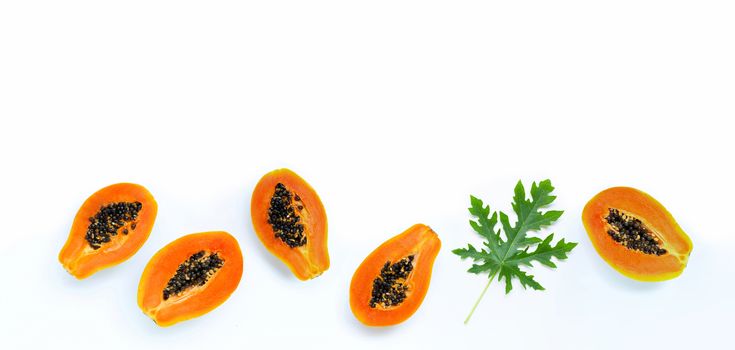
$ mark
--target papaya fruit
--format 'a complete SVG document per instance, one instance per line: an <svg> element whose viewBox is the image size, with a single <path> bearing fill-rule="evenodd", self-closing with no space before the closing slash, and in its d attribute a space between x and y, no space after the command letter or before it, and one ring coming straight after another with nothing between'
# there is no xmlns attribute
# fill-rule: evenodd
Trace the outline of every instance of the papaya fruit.
<svg viewBox="0 0 735 350"><path fill-rule="evenodd" d="M139 282L137 299L140 309L160 326L165 327L205 314L225 302L238 286L243 273L243 258L238 242L228 232L214 231L186 235L171 242L156 253L147 264Z"/></svg>
<svg viewBox="0 0 735 350"><path fill-rule="evenodd" d="M428 291L434 262L441 247L441 243L436 233L428 226L421 224L416 224L400 234L386 241L366 257L356 270L352 278L350 288L350 306L353 313L360 322L368 326L389 326L398 324L410 318L419 308Z"/></svg>
<svg viewBox="0 0 735 350"><path fill-rule="evenodd" d="M256 185L251 198L251 218L254 229L259 239L270 252L287 265L294 275L301 280L308 280L319 276L329 268L330 264L327 243L327 215L321 200L314 189L303 179L289 169L278 169L265 174Z"/></svg>
<svg viewBox="0 0 735 350"><path fill-rule="evenodd" d="M116 265L128 259L140 249L151 233L157 213L157 203L149 191L143 186L130 183L118 183L103 188L88 197L77 212L65 244L59 254L58 258L63 267L72 275L78 279L83 279L102 269Z"/></svg>
<svg viewBox="0 0 735 350"><path fill-rule="evenodd" d="M613 187L598 193L585 205L582 216L583 223L590 239L597 252L609 265L622 274L630 278L641 281L662 281L671 279L680 275L686 266L692 249L692 241L676 222L671 214L655 199L642 191L628 187Z"/></svg>

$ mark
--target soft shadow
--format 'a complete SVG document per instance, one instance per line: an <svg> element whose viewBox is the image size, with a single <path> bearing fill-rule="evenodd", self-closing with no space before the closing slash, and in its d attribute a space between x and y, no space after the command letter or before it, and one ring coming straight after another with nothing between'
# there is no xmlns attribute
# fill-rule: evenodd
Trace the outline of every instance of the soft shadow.
<svg viewBox="0 0 735 350"><path fill-rule="evenodd" d="M144 334L150 337L154 337L156 343L174 341L181 338L183 335L202 330L202 322L207 323L208 314L178 323L168 327L162 327L158 325L150 318L141 311L137 313L133 322L120 322L129 329L131 334Z"/></svg>
<svg viewBox="0 0 735 350"><path fill-rule="evenodd" d="M256 236L256 234L251 226L246 230L246 234L249 238L247 243L249 247L259 247L254 249L260 257L273 267L276 274L281 278L285 280L293 280L295 277L285 264L267 250Z"/></svg>
<svg viewBox="0 0 735 350"><path fill-rule="evenodd" d="M663 284L654 282L647 282L637 281L625 276L618 272L612 267L604 261L601 257L596 254L594 247L585 245L584 247L589 251L591 250L594 253L589 253L587 260L593 262L594 267L601 279L605 281L609 285L617 289L645 292L649 292L657 290L663 287Z"/></svg>
<svg viewBox="0 0 735 350"><path fill-rule="evenodd" d="M352 312L349 306L349 300L343 300L342 305L343 314L353 328L363 335L368 337L385 336L395 333L396 329L402 325L391 326L387 327L373 327L367 326L358 321ZM409 322L410 320L405 321Z"/></svg>

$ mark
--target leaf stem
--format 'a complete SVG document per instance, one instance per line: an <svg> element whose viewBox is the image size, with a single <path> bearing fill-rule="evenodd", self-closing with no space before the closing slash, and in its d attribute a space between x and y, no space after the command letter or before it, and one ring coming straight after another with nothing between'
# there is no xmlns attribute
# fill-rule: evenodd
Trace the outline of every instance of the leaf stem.
<svg viewBox="0 0 735 350"><path fill-rule="evenodd" d="M482 300L492 281L495 277L499 270L498 268L492 275L491 274L488 281L485 287L477 300L473 306L469 314L465 320L464 322L465 326L469 321L475 311L481 300Z"/></svg>

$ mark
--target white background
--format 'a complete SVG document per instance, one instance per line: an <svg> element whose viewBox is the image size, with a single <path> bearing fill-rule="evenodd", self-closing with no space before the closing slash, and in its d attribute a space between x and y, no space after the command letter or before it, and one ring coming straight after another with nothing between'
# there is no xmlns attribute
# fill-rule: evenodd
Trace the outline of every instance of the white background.
<svg viewBox="0 0 735 350"><path fill-rule="evenodd" d="M27 1L0 2L0 262L3 274L0 290L0 348L149 349L262 349L266 348L431 349L461 348L644 349L726 348L731 342L735 266L733 262L733 118L735 114L735 6L732 1L174 1ZM501 285L493 285L468 326L461 324L486 280L464 272L470 266L449 251L479 240L467 224L469 195L476 194L498 209L509 210L514 183L551 178L559 196L554 208L566 210L553 232L581 244L555 271L539 266L532 271L547 290L540 293L518 287L505 297ZM670 210L695 243L690 263L680 278L662 283L639 283L615 273L594 251L579 220L582 207L598 190L617 185L634 186L650 193ZM151 322L136 306L136 286L145 263L160 247L183 234L222 229L234 234L244 250L245 268L242 283L226 304L204 316L163 330ZM348 287L353 270L374 247L418 221L431 225L443 241L428 296L412 319L394 328L369 329L356 322L348 308ZM320 194L328 212L331 270L315 280L301 283L267 252L254 235L249 216L249 194L262 173L287 166L306 178ZM159 202L159 216L149 240L132 259L83 281L73 280L56 260L77 209L90 193L121 180L146 185Z"/></svg>

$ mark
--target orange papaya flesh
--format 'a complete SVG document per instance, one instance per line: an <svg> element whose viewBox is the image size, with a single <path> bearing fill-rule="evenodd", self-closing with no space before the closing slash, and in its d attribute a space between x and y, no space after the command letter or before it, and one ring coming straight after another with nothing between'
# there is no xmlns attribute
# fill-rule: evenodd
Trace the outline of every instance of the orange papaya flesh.
<svg viewBox="0 0 735 350"><path fill-rule="evenodd" d="M585 206L582 216L583 223L593 245L599 254L609 265L622 274L633 279L643 281L665 281L679 276L687 265L689 256L692 250L692 241L666 209L652 197L644 192L630 187L614 187L605 190L593 197Z"/></svg>
<svg viewBox="0 0 735 350"><path fill-rule="evenodd" d="M435 232L426 225L416 224L400 234L388 240L372 252L360 265L352 277L350 288L350 306L353 313L360 322L368 326L389 326L398 324L408 319L418 310L428 291L434 262L441 246L441 242Z"/></svg>
<svg viewBox="0 0 735 350"><path fill-rule="evenodd" d="M254 189L251 199L251 218L255 232L260 240L269 251L288 266L294 275L301 280L308 280L319 276L329 268L330 264L327 242L327 215L321 200L314 189L303 179L289 169L279 169L268 173L262 177Z"/></svg>
<svg viewBox="0 0 735 350"><path fill-rule="evenodd" d="M226 301L238 286L242 276L243 266L242 254L238 243L229 233L219 231L190 234L170 243L156 253L148 263L141 277L138 289L138 304L142 311L160 326L165 327L208 313Z"/></svg>
<svg viewBox="0 0 735 350"><path fill-rule="evenodd" d="M140 249L151 233L157 213L157 203L148 190L142 186L130 183L118 183L104 188L91 195L83 204L76 215L66 242L59 254L58 258L63 267L76 278L81 279L88 277L98 271L118 264L128 259Z"/></svg>

